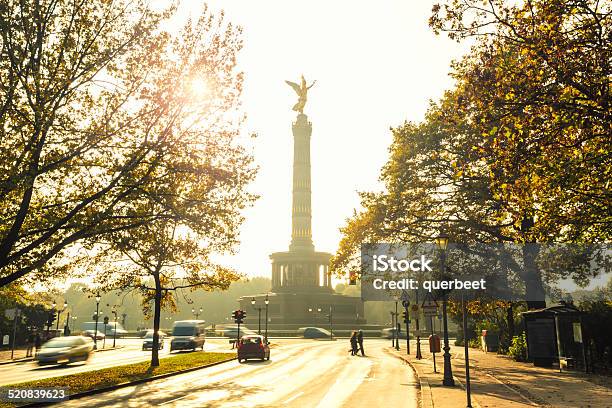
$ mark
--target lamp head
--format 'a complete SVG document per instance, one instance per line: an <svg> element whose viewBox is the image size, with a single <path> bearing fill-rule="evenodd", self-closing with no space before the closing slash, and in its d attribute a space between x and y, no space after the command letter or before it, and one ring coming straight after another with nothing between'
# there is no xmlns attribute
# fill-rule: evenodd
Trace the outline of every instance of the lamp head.
<svg viewBox="0 0 612 408"><path fill-rule="evenodd" d="M101 297L99 293L100 292L98 292L95 297L96 302L99 303L101 299Z"/></svg>
<svg viewBox="0 0 612 408"><path fill-rule="evenodd" d="M448 235L442 233L437 237L435 238L437 247L441 250L446 250L448 245L449 239Z"/></svg>
<svg viewBox="0 0 612 408"><path fill-rule="evenodd" d="M255 298L252 298L251 303L253 305L255 305L256 301Z"/></svg>

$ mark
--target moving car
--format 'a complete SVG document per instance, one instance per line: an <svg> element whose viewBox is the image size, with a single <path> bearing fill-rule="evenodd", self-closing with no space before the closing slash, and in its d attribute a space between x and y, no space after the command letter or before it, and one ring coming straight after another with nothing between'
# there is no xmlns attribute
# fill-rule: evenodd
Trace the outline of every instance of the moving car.
<svg viewBox="0 0 612 408"><path fill-rule="evenodd" d="M394 338L394 334L396 330L397 329L391 328L386 328L381 330L381 337L388 339L390 339ZM401 330L399 332L399 339L406 339L406 332L405 332Z"/></svg>
<svg viewBox="0 0 612 408"><path fill-rule="evenodd" d="M128 333L119 322L110 321L105 327L103 320L104 319L100 319L97 324L97 330L103 332L106 336L110 337L114 337L115 329L116 326L116 337L120 338L126 335ZM89 330L96 330L96 322L94 321L82 323L82 330L86 331Z"/></svg>
<svg viewBox="0 0 612 408"><path fill-rule="evenodd" d="M83 336L68 336L66 337L56 337L43 344L40 350L36 355L35 358L39 365L50 364L66 364L78 361L87 361L93 350L93 339Z"/></svg>
<svg viewBox="0 0 612 408"><path fill-rule="evenodd" d="M300 328L299 331L302 332L302 336L305 338L313 339L318 338L331 338L331 334L329 331L322 328L316 327L303 327L305 328Z"/></svg>
<svg viewBox="0 0 612 408"><path fill-rule="evenodd" d="M258 334L255 331L251 330L246 327L242 326L240 326L240 332L238 335L238 327L234 325L235 326L226 326L223 328L221 330L222 335L231 339L236 339L243 336L248 335L254 335Z"/></svg>
<svg viewBox="0 0 612 408"><path fill-rule="evenodd" d="M153 345L153 335L154 331L151 329L146 331L146 333L144 337L142 348L142 350L145 350L152 349ZM158 349L163 349L164 340L167 335L166 333L162 331L158 331L159 340Z"/></svg>
<svg viewBox="0 0 612 408"><path fill-rule="evenodd" d="M206 336L205 331L205 322L202 320L186 320L182 321L176 321L173 326L172 333L172 337L170 345L170 351L177 350L191 350L195 351L200 346L203 351Z"/></svg>
<svg viewBox="0 0 612 408"><path fill-rule="evenodd" d="M84 330L83 333L83 335L92 339L98 340L102 340L105 338L105 334L100 331L92 330Z"/></svg>
<svg viewBox="0 0 612 408"><path fill-rule="evenodd" d="M269 343L262 335L248 335L241 338L237 345L237 354L238 362L246 361L249 358L257 358L263 360L269 360L270 356L270 350Z"/></svg>

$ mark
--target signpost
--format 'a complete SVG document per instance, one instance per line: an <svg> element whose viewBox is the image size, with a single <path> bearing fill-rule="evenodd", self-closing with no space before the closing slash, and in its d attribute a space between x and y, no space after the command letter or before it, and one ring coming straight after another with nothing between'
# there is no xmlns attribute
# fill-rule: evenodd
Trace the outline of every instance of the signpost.
<svg viewBox="0 0 612 408"><path fill-rule="evenodd" d="M409 327L410 320L409 317L409 313L408 309L410 305L409 297L407 292L406 290L402 290L402 294L401 298L402 302L402 306L404 307L404 322L406 326L406 339L407 355L411 354L410 353L410 339L409 334L410 336Z"/></svg>
<svg viewBox="0 0 612 408"><path fill-rule="evenodd" d="M425 317L430 317L437 316L438 314L438 305L433 296L430 292L428 292L425 297L425 298L422 303L421 308Z"/></svg>

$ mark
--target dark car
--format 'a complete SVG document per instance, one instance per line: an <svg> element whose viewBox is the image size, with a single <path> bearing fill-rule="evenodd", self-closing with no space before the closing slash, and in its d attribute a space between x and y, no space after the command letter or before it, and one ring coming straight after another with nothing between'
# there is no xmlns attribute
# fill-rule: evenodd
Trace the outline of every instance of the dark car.
<svg viewBox="0 0 612 408"><path fill-rule="evenodd" d="M82 336L70 336L66 337L56 337L45 343L35 357L39 365L50 364L65 364L77 361L87 361L92 353L93 347L93 342L91 338Z"/></svg>
<svg viewBox="0 0 612 408"><path fill-rule="evenodd" d="M302 328L298 329L302 332L302 336L305 338L311 339L322 338L331 338L331 334L329 331L322 328L316 327L304 327L306 328Z"/></svg>
<svg viewBox="0 0 612 408"><path fill-rule="evenodd" d="M105 338L105 334L100 331L90 330L85 330L84 332L83 330L83 335L87 337L91 338L95 340L102 340Z"/></svg>
<svg viewBox="0 0 612 408"><path fill-rule="evenodd" d="M392 328L386 328L381 330L381 337L388 339L390 339L394 338L396 329ZM399 339L406 339L406 332L405 332L401 330L399 332Z"/></svg>
<svg viewBox="0 0 612 408"><path fill-rule="evenodd" d="M250 358L254 358L261 359L262 361L270 359L270 350L269 343L262 335L248 335L242 337L238 343L237 352L238 362L245 361Z"/></svg>

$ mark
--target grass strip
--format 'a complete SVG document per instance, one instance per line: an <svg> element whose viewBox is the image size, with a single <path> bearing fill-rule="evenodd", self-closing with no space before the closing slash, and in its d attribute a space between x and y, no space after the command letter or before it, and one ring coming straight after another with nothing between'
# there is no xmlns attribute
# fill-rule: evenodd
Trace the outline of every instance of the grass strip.
<svg viewBox="0 0 612 408"><path fill-rule="evenodd" d="M204 366L222 361L230 360L236 357L236 353L193 352L160 359L160 366L150 369L150 361L129 364L62 376L24 382L2 386L0 388L6 389L11 388L40 388L67 387L70 395L86 391L108 387L148 378L159 375L181 371L186 369ZM0 402L0 407L13 407L18 405L6 402Z"/></svg>

